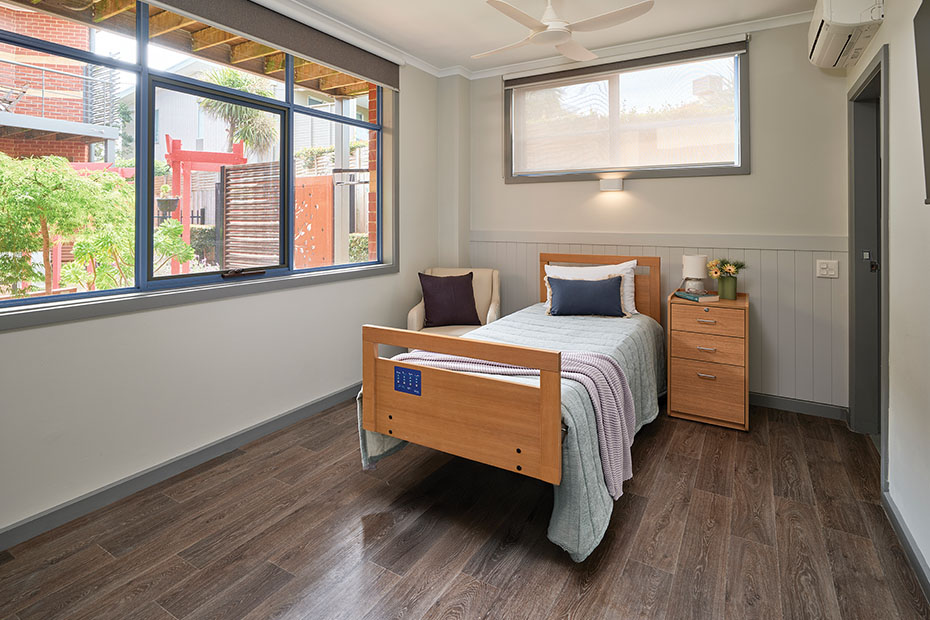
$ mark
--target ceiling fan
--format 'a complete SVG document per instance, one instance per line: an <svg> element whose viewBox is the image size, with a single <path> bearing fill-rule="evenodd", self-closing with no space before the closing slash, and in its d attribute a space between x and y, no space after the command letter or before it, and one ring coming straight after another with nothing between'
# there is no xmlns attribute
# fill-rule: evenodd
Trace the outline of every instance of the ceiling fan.
<svg viewBox="0 0 930 620"><path fill-rule="evenodd" d="M596 59L596 55L572 39L572 32L589 32L613 27L641 16L652 8L655 0L645 0L629 6L576 22L570 23L558 16L552 6L552 0L547 0L547 7L541 19L537 19L508 3L502 0L487 0L487 4L531 30L530 34L519 42L471 56L475 59L531 44L552 45L564 56L574 61L586 61Z"/></svg>

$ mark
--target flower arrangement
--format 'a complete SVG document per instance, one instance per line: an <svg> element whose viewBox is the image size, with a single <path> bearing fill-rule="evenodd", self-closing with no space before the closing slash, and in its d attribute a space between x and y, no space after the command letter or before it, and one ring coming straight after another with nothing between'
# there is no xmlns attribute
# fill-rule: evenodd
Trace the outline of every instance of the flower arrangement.
<svg viewBox="0 0 930 620"><path fill-rule="evenodd" d="M708 272L711 278L716 279L734 277L742 270L746 268L745 262L725 258L723 259L714 259L707 264Z"/></svg>
<svg viewBox="0 0 930 620"><path fill-rule="evenodd" d="M737 297L737 274L746 267L745 263L741 261L724 258L711 260L707 265L708 272L710 277L718 281L718 294L721 299L735 300Z"/></svg>

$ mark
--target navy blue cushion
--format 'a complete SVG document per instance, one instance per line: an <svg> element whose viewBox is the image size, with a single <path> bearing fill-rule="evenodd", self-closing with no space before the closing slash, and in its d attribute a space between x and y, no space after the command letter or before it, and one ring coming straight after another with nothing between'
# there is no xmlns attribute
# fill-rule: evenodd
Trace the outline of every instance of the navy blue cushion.
<svg viewBox="0 0 930 620"><path fill-rule="evenodd" d="M619 276L598 280L575 280L547 277L551 293L551 315L592 315L622 317L626 316L622 308L621 288L623 276Z"/></svg>

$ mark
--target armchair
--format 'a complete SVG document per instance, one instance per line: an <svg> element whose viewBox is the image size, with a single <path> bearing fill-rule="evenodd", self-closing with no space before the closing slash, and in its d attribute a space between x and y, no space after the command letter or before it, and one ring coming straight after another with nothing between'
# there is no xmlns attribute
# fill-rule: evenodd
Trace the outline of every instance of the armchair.
<svg viewBox="0 0 930 620"><path fill-rule="evenodd" d="M500 318L499 270L484 268L434 268L425 269L424 274L436 276L457 276L473 272L473 288L477 313L482 325L489 323ZM424 328L425 318L425 306L422 300L408 312L407 330L416 331L421 331L451 336L461 336L477 328L475 325L459 325Z"/></svg>

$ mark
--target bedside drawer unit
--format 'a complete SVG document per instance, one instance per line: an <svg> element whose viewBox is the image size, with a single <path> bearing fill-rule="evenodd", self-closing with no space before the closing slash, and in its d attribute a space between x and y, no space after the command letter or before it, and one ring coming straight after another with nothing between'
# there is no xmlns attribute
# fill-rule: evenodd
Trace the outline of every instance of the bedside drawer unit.
<svg viewBox="0 0 930 620"><path fill-rule="evenodd" d="M673 359L671 363L669 407L671 411L737 424L742 427L744 423L745 397L744 391L745 371L743 367L681 359Z"/></svg>
<svg viewBox="0 0 930 620"><path fill-rule="evenodd" d="M744 311L726 308L721 308L709 305L699 305L688 303L692 305L673 304L670 312L672 329L708 334L736 337L744 337Z"/></svg>
<svg viewBox="0 0 930 620"><path fill-rule="evenodd" d="M749 304L748 295L739 294L736 299L698 304L673 296L669 296L667 341L668 369L668 414L672 416L747 431L749 424L748 411L748 336Z"/></svg>
<svg viewBox="0 0 930 620"><path fill-rule="evenodd" d="M671 357L741 366L745 364L745 341L741 338L720 336L681 331L671 331Z"/></svg>

